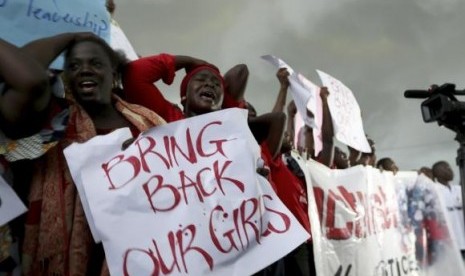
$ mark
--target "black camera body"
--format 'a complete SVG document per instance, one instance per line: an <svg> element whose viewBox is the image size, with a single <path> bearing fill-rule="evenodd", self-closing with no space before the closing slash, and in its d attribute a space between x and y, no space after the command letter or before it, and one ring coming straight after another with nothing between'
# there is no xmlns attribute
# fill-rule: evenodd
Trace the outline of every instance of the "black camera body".
<svg viewBox="0 0 465 276"><path fill-rule="evenodd" d="M437 121L439 125L443 125L455 131L465 131L464 121L465 123L465 103L457 100L456 95L465 95L465 91L459 91L455 90L455 85L446 83L440 86L433 86L429 91L421 90L408 90L403 93L406 98L428 98L421 103L421 111L424 122L433 122Z"/></svg>

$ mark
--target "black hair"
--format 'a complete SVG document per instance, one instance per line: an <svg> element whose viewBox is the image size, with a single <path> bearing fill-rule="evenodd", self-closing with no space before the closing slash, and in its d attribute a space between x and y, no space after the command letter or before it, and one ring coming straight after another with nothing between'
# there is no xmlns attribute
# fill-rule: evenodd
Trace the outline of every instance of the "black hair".
<svg viewBox="0 0 465 276"><path fill-rule="evenodd" d="M379 159L377 163L376 164L376 168L381 169L386 169L389 162L392 162L393 164L393 160L391 158L387 157Z"/></svg>
<svg viewBox="0 0 465 276"><path fill-rule="evenodd" d="M71 54L71 50L78 44L82 42L93 42L97 44L102 47L102 48L109 58L111 63L112 68L114 68L116 72L120 72L125 64L128 63L128 59L126 57L123 52L113 50L104 40L99 37L95 36L89 36L87 37L73 40L69 46L68 46L64 56L65 58L65 69L67 66L67 62Z"/></svg>

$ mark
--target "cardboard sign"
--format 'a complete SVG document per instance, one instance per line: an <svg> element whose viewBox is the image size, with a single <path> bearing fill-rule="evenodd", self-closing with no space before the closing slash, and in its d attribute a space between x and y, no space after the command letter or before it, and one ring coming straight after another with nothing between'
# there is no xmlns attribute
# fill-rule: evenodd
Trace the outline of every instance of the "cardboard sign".
<svg viewBox="0 0 465 276"><path fill-rule="evenodd" d="M364 131L363 126L360 108L351 90L340 81L326 73L319 70L317 70L323 84L323 85L327 87L330 93L328 97L328 105L331 113L334 131L336 139L345 144L362 152L369 153L371 152L371 148L368 142Z"/></svg>
<svg viewBox="0 0 465 276"><path fill-rule="evenodd" d="M265 178L255 173L260 149L246 123L247 110L227 109L153 128L139 136L134 143L122 152L121 144L127 137L116 131L105 136L97 137L83 144L73 144L64 151L67 160L80 159L80 165L69 164L76 185L82 185L84 192L79 195L85 197L89 207L85 215L94 222L96 232L103 243L111 275L177 275L181 274L200 275L251 275L282 257L307 240L309 235L278 198Z"/></svg>
<svg viewBox="0 0 465 276"><path fill-rule="evenodd" d="M5 181L1 176L0 178L0 226L4 225L15 218L23 213L27 210L25 206L13 190Z"/></svg>

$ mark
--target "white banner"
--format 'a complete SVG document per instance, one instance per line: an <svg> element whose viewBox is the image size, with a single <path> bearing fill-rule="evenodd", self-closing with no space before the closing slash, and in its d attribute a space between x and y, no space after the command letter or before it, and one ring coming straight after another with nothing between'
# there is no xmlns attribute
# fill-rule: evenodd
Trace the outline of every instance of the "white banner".
<svg viewBox="0 0 465 276"><path fill-rule="evenodd" d="M85 197L89 208L85 208L87 218L94 222L97 235L103 243L111 275L249 275L276 261L304 242L310 236L278 198L267 181L256 173L257 161L260 156L259 147L248 128L246 120L247 110L228 109L154 128L140 135L132 145L122 152L121 144L125 139L122 129L105 136L97 137L83 144L73 144L64 151L67 160L79 159L79 164L70 161L69 166L76 184L82 186L84 193L80 192L81 198Z"/></svg>
<svg viewBox="0 0 465 276"><path fill-rule="evenodd" d="M389 172L380 173L380 171L371 167L358 166L343 170L332 170L312 160L307 163L312 184L308 185L310 199L317 211L310 212L316 264L318 275L397 276L410 275L429 275L433 276L454 275L464 275L465 271L458 250L451 241L438 198L430 186L425 185L425 176L417 177L416 172L400 172L395 176Z"/></svg>
<svg viewBox="0 0 465 276"><path fill-rule="evenodd" d="M4 225L13 219L25 212L27 209L25 206L13 190L5 181L1 176L0 178L0 226Z"/></svg>
<svg viewBox="0 0 465 276"><path fill-rule="evenodd" d="M317 70L323 85L327 87L329 92L328 101L328 105L331 113L335 137L339 141L356 149L362 152L369 153L371 152L371 148L367 140L363 127L361 112L358 104L351 90L340 81L326 73L319 70Z"/></svg>

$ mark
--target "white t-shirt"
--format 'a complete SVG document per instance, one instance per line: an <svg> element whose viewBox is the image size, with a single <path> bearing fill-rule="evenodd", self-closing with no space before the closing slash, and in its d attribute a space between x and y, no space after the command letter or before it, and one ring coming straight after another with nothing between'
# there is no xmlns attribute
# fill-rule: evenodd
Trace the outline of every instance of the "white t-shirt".
<svg viewBox="0 0 465 276"><path fill-rule="evenodd" d="M463 209L462 205L462 201L461 186L452 184L448 188L444 185L439 183L435 183L435 185L439 195L441 196L441 202L443 205L447 219L447 222L451 231L452 236L460 250L465 250L465 230Z"/></svg>

